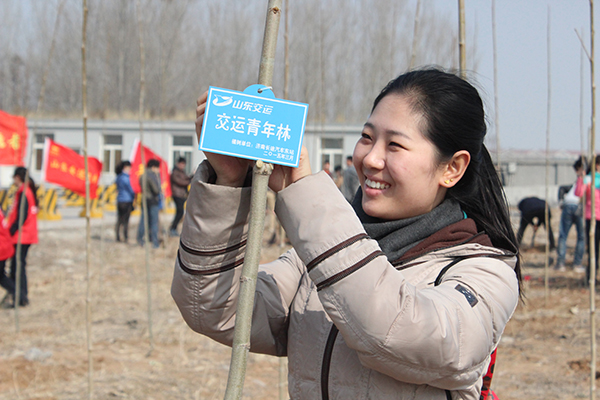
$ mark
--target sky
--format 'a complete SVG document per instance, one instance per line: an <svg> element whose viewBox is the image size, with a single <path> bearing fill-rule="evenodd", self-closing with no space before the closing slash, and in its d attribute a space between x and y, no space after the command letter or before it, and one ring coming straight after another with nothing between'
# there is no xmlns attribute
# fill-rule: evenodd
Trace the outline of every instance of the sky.
<svg viewBox="0 0 600 400"><path fill-rule="evenodd" d="M495 0L496 18L498 97L498 127L501 149L535 150L567 150L576 152L582 150L582 120L585 134L583 148L588 149L587 133L591 123L590 61L584 53L582 61L582 45L575 30L579 32L588 51L590 51L590 6L588 0ZM477 82L488 111L491 143L495 149L494 92L494 64L492 14L492 0L465 0L466 37L467 47L476 39L479 62L476 72L471 75ZM458 0L421 0L421 11L432 6L455 17L458 25ZM600 30L600 2L594 11L596 31ZM583 119L580 112L582 99L582 62L584 66L583 103ZM548 66L550 66L550 97L548 93ZM550 46L548 47L548 22L550 18ZM600 64L600 53L596 52L596 58ZM549 125L549 146L546 138ZM550 64L548 60L548 48L550 53ZM548 114L548 102L550 98L550 109Z"/></svg>

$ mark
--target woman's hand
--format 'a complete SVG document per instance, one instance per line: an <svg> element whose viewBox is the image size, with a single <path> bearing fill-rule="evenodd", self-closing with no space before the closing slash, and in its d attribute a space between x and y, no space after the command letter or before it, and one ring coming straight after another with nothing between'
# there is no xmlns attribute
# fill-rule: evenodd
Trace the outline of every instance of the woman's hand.
<svg viewBox="0 0 600 400"><path fill-rule="evenodd" d="M217 175L216 184L225 186L238 187L243 186L248 170L252 164L251 160L228 156L215 153L205 152L206 157ZM208 94L206 90L197 100L196 119L196 133L199 144Z"/></svg>
<svg viewBox="0 0 600 400"><path fill-rule="evenodd" d="M289 167L278 165L274 165L274 169L269 180L269 187L276 193L306 176L311 175L311 169L307 149L303 146L302 146L298 168Z"/></svg>

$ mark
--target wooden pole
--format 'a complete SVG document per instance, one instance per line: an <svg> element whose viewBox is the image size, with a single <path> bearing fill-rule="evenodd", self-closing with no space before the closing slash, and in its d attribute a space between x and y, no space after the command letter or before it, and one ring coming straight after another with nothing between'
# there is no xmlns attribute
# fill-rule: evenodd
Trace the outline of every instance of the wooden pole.
<svg viewBox="0 0 600 400"><path fill-rule="evenodd" d="M549 291L549 240L550 236L549 231L549 158L550 134L551 116L551 37L550 33L551 21L550 7L548 7L547 22L547 116L546 139L546 165L545 188L545 232L546 236L545 247L545 264L544 271L545 293L545 301L547 306Z"/></svg>
<svg viewBox="0 0 600 400"><path fill-rule="evenodd" d="M466 56L465 35L466 37L465 28L465 19L464 0L458 0L459 4L459 66L460 76L465 79L466 75Z"/></svg>
<svg viewBox="0 0 600 400"><path fill-rule="evenodd" d="M582 48L580 51L580 137L581 155L583 158L586 154L586 131L584 119L584 57L584 51Z"/></svg>
<svg viewBox="0 0 600 400"><path fill-rule="evenodd" d="M492 26L493 48L493 64L494 86L494 119L495 123L496 145L496 160L497 170L501 177L502 171L500 149L499 113L498 88L497 59L497 47L496 24L496 1L492 0Z"/></svg>
<svg viewBox="0 0 600 400"><path fill-rule="evenodd" d="M248 353L250 349L250 342L251 324L256 284L264 224L268 182L273 166L258 159L254 165L247 246L242 272L232 347L232 354L227 385L224 400L241 399L246 369ZM258 83L267 86L271 86L273 74L278 31L281 13L282 0L269 0L268 5Z"/></svg>
<svg viewBox="0 0 600 400"><path fill-rule="evenodd" d="M42 83L38 100L36 115L40 112L44 101L45 96L45 92L47 77L49 70L49 66L54 52L56 39L56 34L58 27L63 8L66 0L62 0L58 7L57 12L57 16L55 21L51 43L47 61L42 78Z"/></svg>
<svg viewBox="0 0 600 400"><path fill-rule="evenodd" d="M91 327L92 323L91 302L91 238L90 211L90 191L89 168L88 155L87 108L87 82L86 59L87 23L88 8L87 7L87 0L83 0L82 47L81 45L82 67L82 106L83 128L84 144L83 148L84 154L85 186L85 207L86 229L86 329L87 343L88 365L88 399L92 399L93 395L93 375L92 340Z"/></svg>
<svg viewBox="0 0 600 400"><path fill-rule="evenodd" d="M413 36L411 53L411 57L410 61L409 68L410 69L414 68L416 59L416 52L418 40L418 30L419 22L420 8L421 0L417 0L415 15L415 20L413 28Z"/></svg>
<svg viewBox="0 0 600 400"><path fill-rule="evenodd" d="M592 99L592 114L590 138L590 149L592 153L591 166L591 209L591 213L589 237L589 258L590 276L589 280L590 296L590 327L591 349L590 378L590 399L594 400L596 392L596 328L595 311L596 313L595 298L596 264L595 256L595 232L596 226L595 203L596 179L595 175L596 171L595 152L595 113L596 109L595 94L596 85L595 85L594 62L595 49L594 44L594 13L593 0L590 0L590 28L591 32L590 39L590 60Z"/></svg>
<svg viewBox="0 0 600 400"><path fill-rule="evenodd" d="M22 228L24 221L24 204L22 200L26 194L29 180L33 157L33 153L36 128L34 128L30 141L29 159L27 163L24 186L19 205L19 215L18 224L17 243L15 251L16 268L14 305L15 315L15 328L17 333L20 332L19 315L19 301L21 294L21 273L23 261L21 257L22 241ZM54 26L51 44L42 79L41 87L36 110L36 116L38 116L42 108L44 100L44 96L48 73L54 50L56 38L56 34L62 10L66 0L62 0L57 9L57 15ZM36 124L37 127L37 119Z"/></svg>
<svg viewBox="0 0 600 400"><path fill-rule="evenodd" d="M283 9L285 13L284 36L284 92L283 96L286 101L289 97L289 0L283 0ZM284 400L288 399L287 380L287 363L285 357L279 357L279 400ZM279 231L280 248L282 247L284 242L284 231L282 226L280 226ZM274 214L273 218L277 218Z"/></svg>
<svg viewBox="0 0 600 400"><path fill-rule="evenodd" d="M148 208L145 195L148 191L148 184L147 180L148 170L146 164L144 148L144 136L143 125L144 111L145 89L145 52L143 36L144 32L143 27L142 10L140 0L137 0L136 4L138 20L138 32L140 52L140 85L139 108L140 144L141 162L144 168L144 173L142 176L142 208L144 228L144 241L145 263L147 290L147 309L148 319L149 341L150 346L148 356L152 353L154 346L152 324L152 315L151 278L149 261L150 255Z"/></svg>

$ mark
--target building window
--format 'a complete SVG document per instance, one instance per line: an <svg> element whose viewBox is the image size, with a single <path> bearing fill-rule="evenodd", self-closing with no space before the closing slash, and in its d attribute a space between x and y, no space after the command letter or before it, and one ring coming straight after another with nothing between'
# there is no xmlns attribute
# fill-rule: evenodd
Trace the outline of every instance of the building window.
<svg viewBox="0 0 600 400"><path fill-rule="evenodd" d="M172 138L172 156L171 165L174 166L179 158L183 157L186 161L185 173L190 176L192 168L192 153L194 149L194 142L192 136L178 136L174 135Z"/></svg>
<svg viewBox="0 0 600 400"><path fill-rule="evenodd" d="M121 162L122 158L122 135L103 135L103 172L111 172L115 171L116 166Z"/></svg>
<svg viewBox="0 0 600 400"><path fill-rule="evenodd" d="M54 133L40 133L35 135L34 151L35 157L35 170L40 171L42 167L43 159L43 150L45 139L47 138L54 141Z"/></svg>
<svg viewBox="0 0 600 400"><path fill-rule="evenodd" d="M321 138L320 159L321 164L320 166L321 170L324 164L327 160L330 164L330 172L333 172L336 166L342 166L343 156L343 138Z"/></svg>

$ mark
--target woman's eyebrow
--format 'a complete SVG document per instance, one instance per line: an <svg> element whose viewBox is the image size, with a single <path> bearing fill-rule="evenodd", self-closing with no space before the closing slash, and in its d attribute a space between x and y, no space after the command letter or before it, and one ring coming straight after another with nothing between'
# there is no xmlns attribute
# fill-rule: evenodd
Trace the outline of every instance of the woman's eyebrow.
<svg viewBox="0 0 600 400"><path fill-rule="evenodd" d="M412 140L412 138L408 135L400 131L389 129L387 129L383 131L385 134L393 136L399 136L404 138L408 140ZM376 129L375 125L369 122L364 123L364 127L366 127L372 130L376 131L379 129Z"/></svg>

